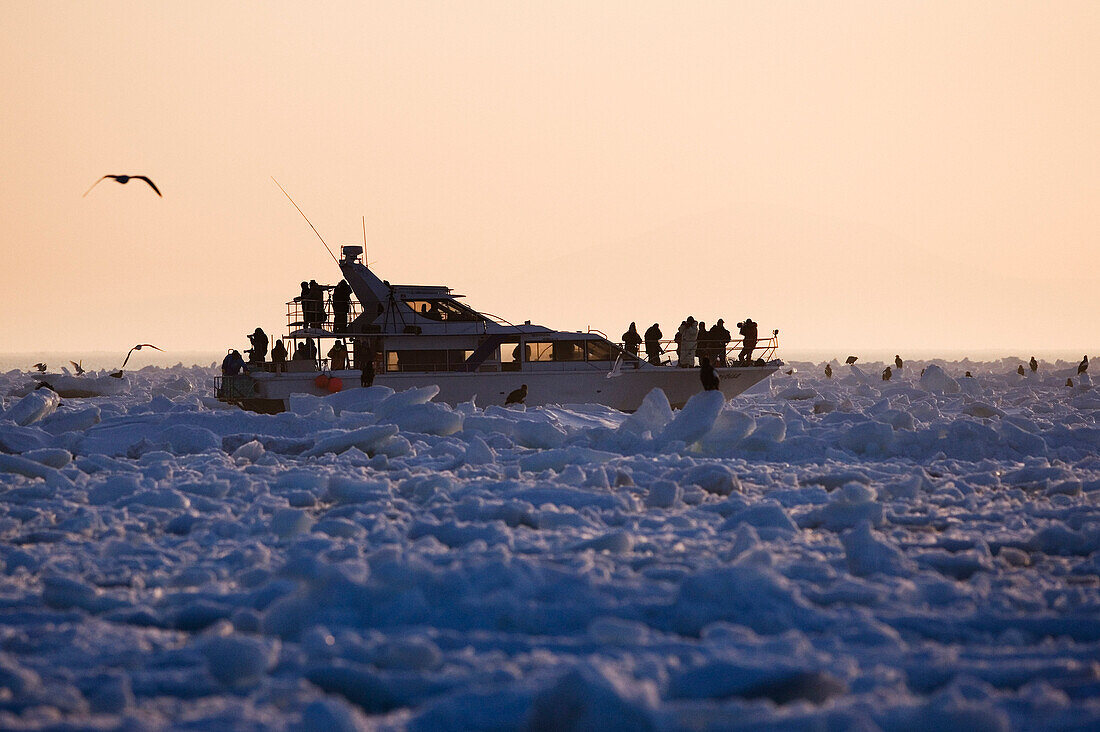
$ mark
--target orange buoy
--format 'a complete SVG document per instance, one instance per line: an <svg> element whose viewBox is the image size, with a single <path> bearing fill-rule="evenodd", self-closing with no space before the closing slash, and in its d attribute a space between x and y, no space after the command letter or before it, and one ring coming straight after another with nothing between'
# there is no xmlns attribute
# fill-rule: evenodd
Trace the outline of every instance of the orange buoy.
<svg viewBox="0 0 1100 732"><path fill-rule="evenodd" d="M330 393L336 393L341 391L343 383L341 378L336 377L331 377L328 382L327 388Z"/></svg>
<svg viewBox="0 0 1100 732"><path fill-rule="evenodd" d="M330 377L326 374L319 374L314 381L315 385L319 388L324 389L328 388L330 381Z"/></svg>

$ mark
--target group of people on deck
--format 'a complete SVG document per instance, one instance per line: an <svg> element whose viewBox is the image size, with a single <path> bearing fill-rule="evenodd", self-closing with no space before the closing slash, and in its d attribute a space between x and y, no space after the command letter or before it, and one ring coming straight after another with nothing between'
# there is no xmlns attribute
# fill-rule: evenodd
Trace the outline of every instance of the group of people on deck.
<svg viewBox="0 0 1100 732"><path fill-rule="evenodd" d="M318 284L315 279L308 282L301 282L301 294L293 299L300 303L303 327L308 329L313 328L319 329L324 327L329 319L325 304L325 291L328 287ZM352 289L347 281L342 279L333 289L329 300L332 312L334 332L346 332L351 304Z"/></svg>
<svg viewBox="0 0 1100 732"><path fill-rule="evenodd" d="M674 337L678 366L684 368L695 368L697 356L701 365L704 359L711 365L721 367L729 366L726 355L729 344L732 340L731 332L724 326L724 319L719 319L709 330L703 322L697 322L691 315L680 324ZM639 348L644 342L647 361L654 365L659 365L663 350L661 344L663 336L658 323L654 323L642 336L638 332L636 323L632 322L622 337L625 350L636 357L639 353ZM750 317L737 324L742 340L742 348L736 360L736 365L751 365L753 352L758 342L758 326Z"/></svg>

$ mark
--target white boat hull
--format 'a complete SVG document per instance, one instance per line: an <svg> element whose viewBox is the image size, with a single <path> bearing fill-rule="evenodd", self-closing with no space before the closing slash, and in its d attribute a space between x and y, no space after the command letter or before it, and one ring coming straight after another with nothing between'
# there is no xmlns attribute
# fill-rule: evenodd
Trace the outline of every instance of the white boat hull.
<svg viewBox="0 0 1100 732"><path fill-rule="evenodd" d="M503 405L508 394L523 384L527 385L526 405L598 403L623 411L634 411L639 407L646 394L654 388L661 388L674 408L682 407L692 395L702 390L698 369L647 368L635 370L624 370L611 378L604 370L572 371L389 373L377 375L373 383L399 391L436 384L441 389L435 400L453 405L473 400L478 406ZM318 372L281 373L259 372L251 375L255 382L253 399L286 402L291 394L310 394L322 396L330 392L315 383ZM737 396L774 373L779 367L774 365L717 369L721 379L721 390L727 399ZM344 390L359 387L361 373L357 370L329 372L342 381Z"/></svg>

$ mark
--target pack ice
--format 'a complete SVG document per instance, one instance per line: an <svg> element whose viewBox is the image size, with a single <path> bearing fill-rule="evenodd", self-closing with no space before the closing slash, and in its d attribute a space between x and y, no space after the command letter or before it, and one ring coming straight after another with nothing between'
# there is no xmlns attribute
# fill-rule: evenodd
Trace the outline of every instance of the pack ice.
<svg viewBox="0 0 1100 732"><path fill-rule="evenodd" d="M1000 362L909 364L884 383L874 363L857 369L832 362L833 379L812 363L725 404L717 393L700 393L677 413L657 390L630 416L592 404L535 408L438 404L432 388L397 393L378 387L321 397L297 396L280 415L257 415L208 398L211 369L180 366L129 373L122 394L63 400L14 371L0 379L0 535L0 729L615 729L1096 729L1100 720L1100 394L1068 364L1049 364L1022 377L1009 359Z"/></svg>

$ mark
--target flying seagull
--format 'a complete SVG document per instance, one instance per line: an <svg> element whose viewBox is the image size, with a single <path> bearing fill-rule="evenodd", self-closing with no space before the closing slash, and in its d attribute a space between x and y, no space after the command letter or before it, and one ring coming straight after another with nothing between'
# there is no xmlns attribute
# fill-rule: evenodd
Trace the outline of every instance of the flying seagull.
<svg viewBox="0 0 1100 732"><path fill-rule="evenodd" d="M109 375L115 378L122 378L123 374L122 370L126 365L134 350L140 350L145 347L149 347L163 352L163 349L151 344L145 344L139 344L130 349L122 365L118 371Z"/></svg>
<svg viewBox="0 0 1100 732"><path fill-rule="evenodd" d="M34 368L40 372L45 372L48 367L46 363L39 362L34 365Z"/></svg>
<svg viewBox="0 0 1100 732"><path fill-rule="evenodd" d="M163 197L157 186L147 176L141 175L113 175L109 174L102 177L88 189L82 197L87 196L95 186L104 179L109 178L116 180L119 184L126 184L132 179L143 180L156 192L158 196Z"/></svg>
<svg viewBox="0 0 1100 732"><path fill-rule="evenodd" d="M845 363L849 365L853 364L858 360L858 356L850 356L852 355L848 356Z"/></svg>
<svg viewBox="0 0 1100 732"><path fill-rule="evenodd" d="M73 367L77 376L84 375L85 371L82 366L82 361L78 363L70 360L70 363Z"/></svg>

